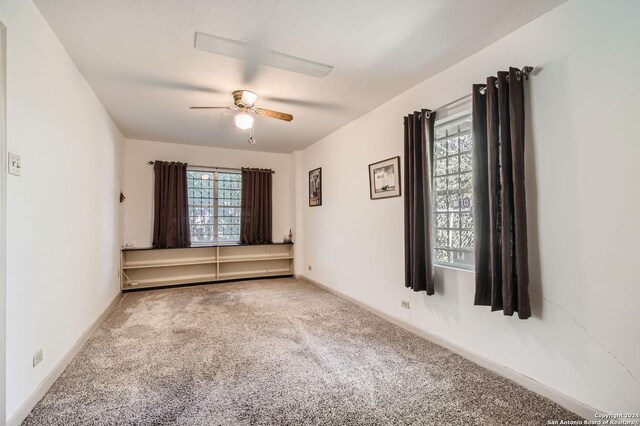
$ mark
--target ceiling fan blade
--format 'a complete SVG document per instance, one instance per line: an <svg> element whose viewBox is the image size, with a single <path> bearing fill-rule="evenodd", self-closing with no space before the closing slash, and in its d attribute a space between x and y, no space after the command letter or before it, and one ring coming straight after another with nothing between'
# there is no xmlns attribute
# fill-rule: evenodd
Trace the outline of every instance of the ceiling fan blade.
<svg viewBox="0 0 640 426"><path fill-rule="evenodd" d="M332 110L336 111L340 110L344 110L344 106L342 104L309 100L298 99L282 97L276 97L266 96L262 98L272 102L274 102L291 105L313 108L327 110Z"/></svg>
<svg viewBox="0 0 640 426"><path fill-rule="evenodd" d="M184 80L178 80L139 74L118 73L109 77L127 84L147 86L155 88L170 89L218 94L225 93L223 91L211 86L190 83Z"/></svg>
<svg viewBox="0 0 640 426"><path fill-rule="evenodd" d="M231 110L233 108L228 107L210 106L192 106L188 108L191 109L227 109Z"/></svg>
<svg viewBox="0 0 640 426"><path fill-rule="evenodd" d="M244 42L211 35L199 32L196 32L195 39L195 48L212 53L232 57L239 59L246 60L254 56L259 57L260 65L264 65L289 71L316 77L325 77L333 68L333 66L311 61Z"/></svg>
<svg viewBox="0 0 640 426"><path fill-rule="evenodd" d="M285 113L271 110L267 109L257 108L253 110L256 114L264 116L271 118L274 118L289 122L293 120L293 116L290 114Z"/></svg>

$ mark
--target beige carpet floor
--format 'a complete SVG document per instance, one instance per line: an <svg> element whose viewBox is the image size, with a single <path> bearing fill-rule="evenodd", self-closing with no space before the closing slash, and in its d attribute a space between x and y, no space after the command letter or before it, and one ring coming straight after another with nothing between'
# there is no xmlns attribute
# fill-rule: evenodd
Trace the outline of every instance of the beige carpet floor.
<svg viewBox="0 0 640 426"><path fill-rule="evenodd" d="M292 279L274 279L126 293L112 313L25 420L24 425L446 425L543 425L550 419L575 419L579 418L557 405L445 349L412 334L336 296L305 282Z"/></svg>

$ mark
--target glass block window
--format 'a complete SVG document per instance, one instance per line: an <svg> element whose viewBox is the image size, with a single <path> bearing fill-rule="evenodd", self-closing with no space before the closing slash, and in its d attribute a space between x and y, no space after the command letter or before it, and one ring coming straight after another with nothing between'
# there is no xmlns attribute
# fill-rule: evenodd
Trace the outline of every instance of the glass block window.
<svg viewBox="0 0 640 426"><path fill-rule="evenodd" d="M240 239L241 191L241 172L227 171L218 171L199 169L187 169L188 187L189 215L192 245L219 243L237 243Z"/></svg>
<svg viewBox="0 0 640 426"><path fill-rule="evenodd" d="M435 131L433 192L434 238L434 264L473 269L474 267L473 191L472 184L472 164L471 113L467 112L435 122Z"/></svg>

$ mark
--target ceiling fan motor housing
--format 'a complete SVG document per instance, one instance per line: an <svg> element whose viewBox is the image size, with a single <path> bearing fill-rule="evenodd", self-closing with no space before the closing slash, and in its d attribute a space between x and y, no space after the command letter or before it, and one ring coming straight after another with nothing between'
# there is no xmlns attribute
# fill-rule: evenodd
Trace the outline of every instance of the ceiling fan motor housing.
<svg viewBox="0 0 640 426"><path fill-rule="evenodd" d="M241 108L252 108L258 96L256 93L250 91L244 90L238 90L233 92L234 104Z"/></svg>

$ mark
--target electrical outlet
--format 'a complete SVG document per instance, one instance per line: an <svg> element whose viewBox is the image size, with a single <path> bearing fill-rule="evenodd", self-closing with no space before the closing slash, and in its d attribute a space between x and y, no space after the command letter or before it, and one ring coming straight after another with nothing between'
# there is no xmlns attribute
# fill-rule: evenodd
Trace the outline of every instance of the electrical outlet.
<svg viewBox="0 0 640 426"><path fill-rule="evenodd" d="M401 300L401 306L406 309L410 309L410 305L409 301L405 300Z"/></svg>
<svg viewBox="0 0 640 426"><path fill-rule="evenodd" d="M21 174L21 158L18 154L8 153L8 163L9 161L8 173L16 176L20 176Z"/></svg>
<svg viewBox="0 0 640 426"><path fill-rule="evenodd" d="M36 367L43 359L43 353L42 349L40 349L34 354L33 359L33 367Z"/></svg>
<svg viewBox="0 0 640 426"><path fill-rule="evenodd" d="M312 270L312 266L310 265L308 265L308 270L311 271Z"/></svg>

